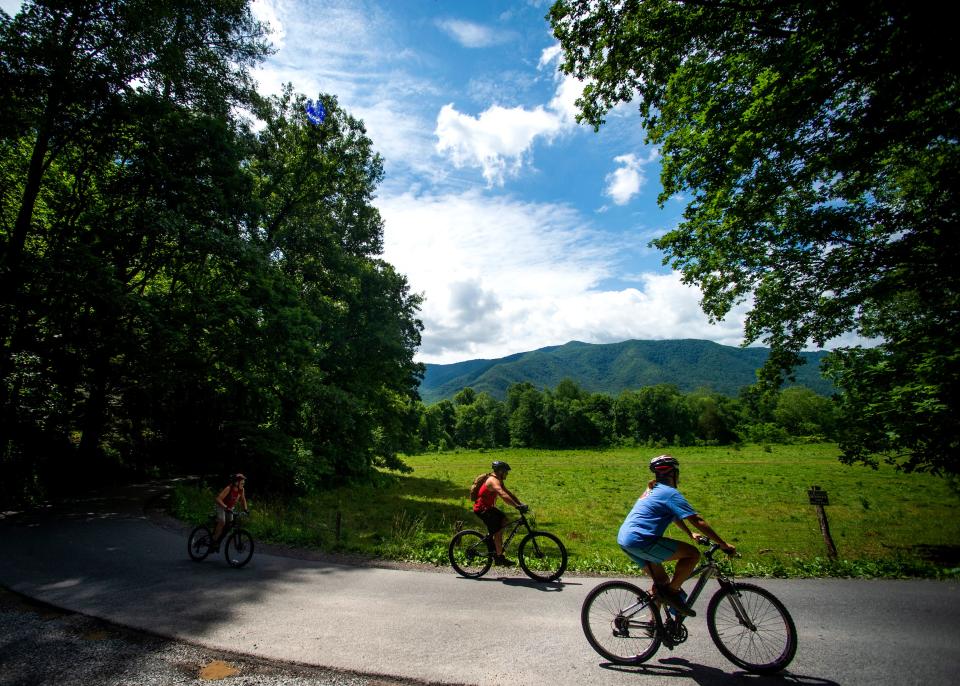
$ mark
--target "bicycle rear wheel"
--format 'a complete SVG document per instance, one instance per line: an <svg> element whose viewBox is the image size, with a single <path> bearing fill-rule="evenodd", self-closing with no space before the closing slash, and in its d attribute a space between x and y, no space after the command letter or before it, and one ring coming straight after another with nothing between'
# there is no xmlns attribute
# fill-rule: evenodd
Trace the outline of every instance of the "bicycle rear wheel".
<svg viewBox="0 0 960 686"><path fill-rule="evenodd" d="M586 638L595 651L612 663L626 665L640 664L654 655L662 642L657 629L658 622L654 614L660 612L648 594L635 585L622 581L609 581L600 584L587 595L581 608L581 624Z"/></svg>
<svg viewBox="0 0 960 686"><path fill-rule="evenodd" d="M198 562L204 560L209 554L211 550L212 538L212 534L209 528L203 524L194 528L191 532L188 538L187 549L189 557L193 560Z"/></svg>
<svg viewBox="0 0 960 686"><path fill-rule="evenodd" d="M476 530L464 530L459 532L453 537L448 546L448 558L454 570L462 576L469 578L479 578L489 570L492 564L494 552L491 541Z"/></svg>
<svg viewBox="0 0 960 686"><path fill-rule="evenodd" d="M735 583L719 590L712 598L707 609L707 623L711 637L722 654L734 664L750 672L762 674L768 674L781 671L793 660L797 647L797 633L793 620L785 607L772 593L760 587L744 583ZM742 617L737 610L742 607Z"/></svg>
<svg viewBox="0 0 960 686"><path fill-rule="evenodd" d="M247 564L252 557L254 550L254 542L251 534L245 530L241 529L236 529L228 534L225 540L224 554L227 562L233 567L238 568Z"/></svg>
<svg viewBox="0 0 960 686"><path fill-rule="evenodd" d="M519 564L525 573L531 578L538 581L549 582L558 579L566 569L568 558L566 548L557 536L546 532L535 531L528 534L521 542L518 549Z"/></svg>

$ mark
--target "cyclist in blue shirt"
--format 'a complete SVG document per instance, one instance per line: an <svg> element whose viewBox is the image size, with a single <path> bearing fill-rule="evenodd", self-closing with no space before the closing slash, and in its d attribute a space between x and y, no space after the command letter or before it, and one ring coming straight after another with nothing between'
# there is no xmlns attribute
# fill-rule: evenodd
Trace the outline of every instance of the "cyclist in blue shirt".
<svg viewBox="0 0 960 686"><path fill-rule="evenodd" d="M686 606L685 595L681 590L682 583L688 578L699 562L700 552L691 544L662 537L665 531L673 521L692 539L698 539L686 524L691 524L708 538L714 541L729 555L735 554L735 547L726 543L692 507L677 489L679 477L679 462L671 455L660 455L650 461L650 470L655 474L643 495L638 499L619 530L618 543L627 555L636 563L646 567L654 582L655 592L661 600L684 616L695 616L695 612ZM662 563L666 561L677 561L672 580L667 574Z"/></svg>

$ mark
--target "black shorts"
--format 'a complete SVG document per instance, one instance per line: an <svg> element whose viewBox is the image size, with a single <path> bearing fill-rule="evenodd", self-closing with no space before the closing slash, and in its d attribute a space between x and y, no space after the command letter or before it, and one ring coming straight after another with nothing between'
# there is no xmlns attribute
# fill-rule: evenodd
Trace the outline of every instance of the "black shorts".
<svg viewBox="0 0 960 686"><path fill-rule="evenodd" d="M503 528L507 519L506 515L499 509L494 506L483 511L474 513L486 524L489 533L493 534Z"/></svg>

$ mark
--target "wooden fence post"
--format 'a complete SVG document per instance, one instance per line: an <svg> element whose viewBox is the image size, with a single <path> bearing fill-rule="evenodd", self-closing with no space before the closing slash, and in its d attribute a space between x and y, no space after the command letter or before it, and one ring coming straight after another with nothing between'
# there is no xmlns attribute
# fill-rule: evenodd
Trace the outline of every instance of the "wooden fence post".
<svg viewBox="0 0 960 686"><path fill-rule="evenodd" d="M824 506L829 504L828 495L826 491L822 490L820 486L814 485L808 491L808 496L811 504L815 506L821 531L826 545L828 558L832 559L836 559L838 555L836 547L830 533L826 512Z"/></svg>

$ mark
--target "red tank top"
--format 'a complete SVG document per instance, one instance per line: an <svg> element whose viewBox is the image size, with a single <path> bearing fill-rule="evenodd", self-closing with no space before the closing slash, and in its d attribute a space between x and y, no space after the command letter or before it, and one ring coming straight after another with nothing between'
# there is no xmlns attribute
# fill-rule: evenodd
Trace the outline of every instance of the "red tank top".
<svg viewBox="0 0 960 686"><path fill-rule="evenodd" d="M230 490L226 497L223 500L228 509L233 508L233 507L239 498L240 494L240 488L235 486L231 485Z"/></svg>
<svg viewBox="0 0 960 686"><path fill-rule="evenodd" d="M474 512L482 512L494 506L498 495L496 491L487 486L489 479L480 487L477 500L474 503L473 508Z"/></svg>

